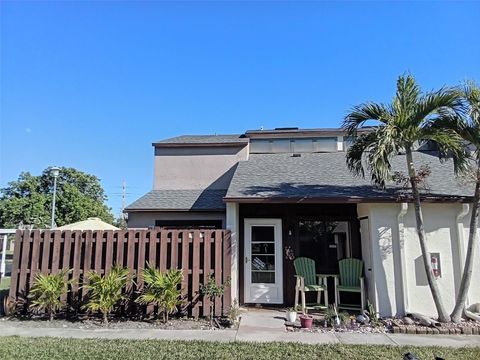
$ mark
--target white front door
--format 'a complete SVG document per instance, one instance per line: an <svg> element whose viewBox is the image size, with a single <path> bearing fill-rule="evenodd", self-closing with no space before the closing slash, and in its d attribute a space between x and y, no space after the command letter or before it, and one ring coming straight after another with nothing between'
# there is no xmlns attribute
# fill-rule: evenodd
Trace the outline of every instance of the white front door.
<svg viewBox="0 0 480 360"><path fill-rule="evenodd" d="M282 230L281 219L245 219L244 230L245 237L244 282L244 302L249 303L283 304L283 278L282 247Z"/></svg>

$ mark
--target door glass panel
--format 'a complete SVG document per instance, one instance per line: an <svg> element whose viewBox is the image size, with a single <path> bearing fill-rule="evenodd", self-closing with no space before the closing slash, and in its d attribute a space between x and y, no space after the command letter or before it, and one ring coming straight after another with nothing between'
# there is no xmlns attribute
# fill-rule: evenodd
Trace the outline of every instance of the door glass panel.
<svg viewBox="0 0 480 360"><path fill-rule="evenodd" d="M259 254L274 255L275 251L275 244L273 243L252 243L252 255L253 255Z"/></svg>
<svg viewBox="0 0 480 360"><path fill-rule="evenodd" d="M252 283L275 283L275 272L252 272Z"/></svg>
<svg viewBox="0 0 480 360"><path fill-rule="evenodd" d="M274 226L252 226L251 231L251 258L251 279L252 283L275 283L275 243Z"/></svg>
<svg viewBox="0 0 480 360"><path fill-rule="evenodd" d="M251 231L251 236L252 242L273 242L275 241L274 234L274 227L272 226L252 226Z"/></svg>

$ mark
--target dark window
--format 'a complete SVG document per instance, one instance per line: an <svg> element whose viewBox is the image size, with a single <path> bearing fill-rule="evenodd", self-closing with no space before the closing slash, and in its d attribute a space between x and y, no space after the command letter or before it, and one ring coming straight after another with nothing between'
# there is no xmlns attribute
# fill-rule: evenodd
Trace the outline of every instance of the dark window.
<svg viewBox="0 0 480 360"><path fill-rule="evenodd" d="M170 229L222 229L222 220L155 220L155 226L158 227Z"/></svg>

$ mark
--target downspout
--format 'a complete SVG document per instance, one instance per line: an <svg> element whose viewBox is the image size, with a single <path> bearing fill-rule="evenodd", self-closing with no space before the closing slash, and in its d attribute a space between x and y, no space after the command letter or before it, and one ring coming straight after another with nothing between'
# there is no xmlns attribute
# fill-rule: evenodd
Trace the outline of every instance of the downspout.
<svg viewBox="0 0 480 360"><path fill-rule="evenodd" d="M458 256L459 272L460 276L459 279L461 279L463 275L465 252L464 230L463 219L469 212L470 208L469 204L462 204L462 208L456 217L456 225L457 235L458 245L457 243L458 251ZM467 293L466 305L470 304L469 303L469 297ZM459 288L456 288L456 293L458 293Z"/></svg>
<svg viewBox="0 0 480 360"><path fill-rule="evenodd" d="M402 285L403 308L405 313L409 313L408 288L406 272L405 240L404 229L404 217L408 210L408 203L403 202L405 203L401 203L401 207L399 212L397 216L398 226L399 243L400 255L401 279Z"/></svg>

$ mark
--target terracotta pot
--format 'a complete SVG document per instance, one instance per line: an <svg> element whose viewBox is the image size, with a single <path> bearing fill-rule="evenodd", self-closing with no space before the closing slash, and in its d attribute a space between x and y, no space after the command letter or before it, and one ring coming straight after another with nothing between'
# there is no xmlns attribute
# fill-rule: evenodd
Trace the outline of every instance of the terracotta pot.
<svg viewBox="0 0 480 360"><path fill-rule="evenodd" d="M286 318L288 322L293 323L296 321L297 316L297 312L295 311L287 311L286 314Z"/></svg>
<svg viewBox="0 0 480 360"><path fill-rule="evenodd" d="M313 322L313 317L308 315L301 315L300 318L301 327L304 328L308 329L312 328Z"/></svg>

